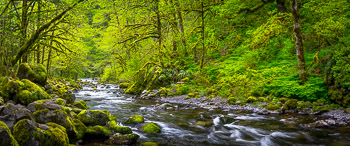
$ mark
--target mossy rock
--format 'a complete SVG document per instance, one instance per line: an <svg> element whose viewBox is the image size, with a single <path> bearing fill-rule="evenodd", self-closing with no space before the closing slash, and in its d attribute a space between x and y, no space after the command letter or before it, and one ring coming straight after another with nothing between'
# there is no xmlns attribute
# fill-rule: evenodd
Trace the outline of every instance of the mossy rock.
<svg viewBox="0 0 350 146"><path fill-rule="evenodd" d="M85 101L83 100L79 101L74 101L73 105L78 108L81 109L88 109L88 106L87 106Z"/></svg>
<svg viewBox="0 0 350 146"><path fill-rule="evenodd" d="M97 125L93 126L91 126L87 127L87 129L85 135L86 137L83 138L95 138L93 139L102 138L107 138L112 135L112 131L107 128L108 127Z"/></svg>
<svg viewBox="0 0 350 146"><path fill-rule="evenodd" d="M297 104L297 109L299 110L307 108L310 108L311 104L308 100L307 102L302 101L298 101Z"/></svg>
<svg viewBox="0 0 350 146"><path fill-rule="evenodd" d="M209 127L213 125L213 122L211 121L197 121L195 125L201 126L204 127Z"/></svg>
<svg viewBox="0 0 350 146"><path fill-rule="evenodd" d="M55 101L56 104L61 105L65 105L65 101L61 98L57 98Z"/></svg>
<svg viewBox="0 0 350 146"><path fill-rule="evenodd" d="M124 123L127 124L134 124L143 123L144 121L144 117L140 115L136 115L134 116L128 118L130 119L125 120Z"/></svg>
<svg viewBox="0 0 350 146"><path fill-rule="evenodd" d="M78 119L74 119L73 121L75 128L76 126L76 130L78 133L77 138L75 139L79 139L83 138L86 132L87 128L84 124L85 123L83 123L79 120Z"/></svg>
<svg viewBox="0 0 350 146"><path fill-rule="evenodd" d="M47 99L51 99L51 98L43 89L43 88L30 81L26 79L24 79L20 81L23 83L22 90L21 90L13 97L14 101L18 102L19 103L24 105L28 105L28 104L38 100Z"/></svg>
<svg viewBox="0 0 350 146"><path fill-rule="evenodd" d="M3 146L17 146L19 145L15 138L13 136L10 130L6 124L4 122L0 121L0 145Z"/></svg>
<svg viewBox="0 0 350 146"><path fill-rule="evenodd" d="M267 102L268 100L267 99L263 97L259 97L258 100L260 102Z"/></svg>
<svg viewBox="0 0 350 146"><path fill-rule="evenodd" d="M266 109L271 110L277 110L281 107L272 103L269 104L266 106Z"/></svg>
<svg viewBox="0 0 350 146"><path fill-rule="evenodd" d="M85 124L85 125L90 126L100 125L104 126L105 125L110 121L115 120L115 117L108 112L109 111L103 110L82 110L77 116L79 120Z"/></svg>
<svg viewBox="0 0 350 146"><path fill-rule="evenodd" d="M33 113L34 117L36 122L44 124L45 123L51 122L56 123L64 127L65 127L67 133L70 139L75 140L77 139L78 135L78 133L75 126L72 118L68 116L66 112L61 110L54 110L42 109L44 110L39 110Z"/></svg>
<svg viewBox="0 0 350 146"><path fill-rule="evenodd" d="M152 122L149 123L142 126L142 131L146 133L160 133L161 132L161 128Z"/></svg>
<svg viewBox="0 0 350 146"><path fill-rule="evenodd" d="M120 83L119 86L119 88L124 89L129 87L129 83Z"/></svg>
<svg viewBox="0 0 350 146"><path fill-rule="evenodd" d="M246 99L246 103L252 103L257 101L257 98L252 96L250 96Z"/></svg>
<svg viewBox="0 0 350 146"><path fill-rule="evenodd" d="M168 94L169 90L167 88L164 87L160 88L159 93L158 91L159 95L164 96L166 96Z"/></svg>
<svg viewBox="0 0 350 146"><path fill-rule="evenodd" d="M289 110L296 109L298 104L296 103L299 102L295 99L290 99L286 101L282 108L282 110Z"/></svg>
<svg viewBox="0 0 350 146"><path fill-rule="evenodd" d="M139 135L135 134L124 134L116 133L110 137L106 142L108 144L125 145L135 145L137 141L137 140L139 137Z"/></svg>
<svg viewBox="0 0 350 146"><path fill-rule="evenodd" d="M43 65L39 64L33 64L24 63L20 64L20 65L18 69L17 76L17 77L21 79L27 79L42 86L45 86L46 82L46 77L47 73L46 69Z"/></svg>
<svg viewBox="0 0 350 146"><path fill-rule="evenodd" d="M188 93L188 96L184 99L195 98L200 98L200 96L198 92L190 92L192 93Z"/></svg>
<svg viewBox="0 0 350 146"><path fill-rule="evenodd" d="M69 141L67 133L65 128L55 123L38 124L33 121L25 119L21 120L22 121L17 122L15 126L14 127L13 134L19 145L46 145L65 146L69 146Z"/></svg>
<svg viewBox="0 0 350 146"><path fill-rule="evenodd" d="M109 124L109 128L113 130L114 132L124 134L131 134L132 132L131 128L117 125L116 121L112 120L114 121L110 121Z"/></svg>
<svg viewBox="0 0 350 146"><path fill-rule="evenodd" d="M227 103L231 104L235 104L237 100L237 98L232 96L230 96L229 98L228 96Z"/></svg>
<svg viewBox="0 0 350 146"><path fill-rule="evenodd" d="M277 99L280 101L278 102L281 102L283 104L289 99L287 98L282 97L282 98Z"/></svg>

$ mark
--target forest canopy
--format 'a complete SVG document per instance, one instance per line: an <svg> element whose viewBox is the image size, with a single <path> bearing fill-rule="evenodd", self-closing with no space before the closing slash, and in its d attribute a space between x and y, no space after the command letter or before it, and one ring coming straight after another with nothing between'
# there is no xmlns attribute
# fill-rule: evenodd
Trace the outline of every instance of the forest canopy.
<svg viewBox="0 0 350 146"><path fill-rule="evenodd" d="M44 65L48 71L48 77L76 78L98 78L110 82L129 82L131 86L126 90L137 95L145 89L155 89L168 86L174 83L189 80L191 87L181 87L181 93L186 94L193 91L212 97L221 97L225 98L232 96L243 98L251 96L277 97L284 97L307 101L323 100L329 102L334 102L344 106L349 106L350 102L350 27L350 3L346 0L180 0L47 0L0 0L0 76L15 76L20 63L35 63Z"/></svg>

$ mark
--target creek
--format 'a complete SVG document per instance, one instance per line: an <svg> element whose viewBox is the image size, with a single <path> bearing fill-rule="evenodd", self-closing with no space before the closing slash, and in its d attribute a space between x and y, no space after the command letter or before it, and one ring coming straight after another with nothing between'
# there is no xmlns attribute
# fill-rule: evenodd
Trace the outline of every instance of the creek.
<svg viewBox="0 0 350 146"><path fill-rule="evenodd" d="M155 100L142 100L133 98L120 92L118 85L108 84L104 85L97 85L96 89L90 86L83 86L83 89L76 93L77 101L81 100L85 100L90 109L109 110L117 119L118 124L125 126L131 127L134 133L140 135L138 144L145 142L155 142L161 145L264 145L268 146L279 145L350 145L350 127L330 128L304 128L302 125L321 117L313 116L289 115L259 115L255 113L240 111L211 110L201 109L184 109L185 105L173 105L180 107L176 110L160 110L153 107L157 104L163 104ZM135 125L123 125L123 121L134 115L142 115L145 119L145 123L153 122L160 126L162 130L161 133L153 134L143 133L140 129L143 124ZM97 83L90 79L83 79L84 82L90 82ZM99 145L90 143L86 145Z"/></svg>

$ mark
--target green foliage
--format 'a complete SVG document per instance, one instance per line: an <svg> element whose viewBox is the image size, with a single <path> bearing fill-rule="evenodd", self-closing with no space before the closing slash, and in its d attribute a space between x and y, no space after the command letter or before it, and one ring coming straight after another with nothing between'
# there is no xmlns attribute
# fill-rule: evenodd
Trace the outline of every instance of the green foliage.
<svg viewBox="0 0 350 146"><path fill-rule="evenodd" d="M252 103L257 101L259 100L255 97L251 96L247 98L246 101L248 103Z"/></svg>
<svg viewBox="0 0 350 146"><path fill-rule="evenodd" d="M237 100L238 99L232 96L230 96L229 98L228 96L227 103L231 104L235 104Z"/></svg>

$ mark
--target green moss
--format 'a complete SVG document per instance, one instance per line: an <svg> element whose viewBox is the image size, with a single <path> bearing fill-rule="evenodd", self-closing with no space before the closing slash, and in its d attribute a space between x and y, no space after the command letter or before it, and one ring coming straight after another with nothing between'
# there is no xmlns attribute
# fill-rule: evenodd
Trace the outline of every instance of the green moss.
<svg viewBox="0 0 350 146"><path fill-rule="evenodd" d="M19 145L24 145L24 144L30 137L30 132L28 128L27 129L27 124L26 119L23 119L16 123L13 129L14 129L13 131L14 137L17 141Z"/></svg>
<svg viewBox="0 0 350 146"><path fill-rule="evenodd" d="M112 133L108 128L104 126L96 125L97 126L89 127L87 128L86 133L87 134L97 136L108 136L112 134Z"/></svg>
<svg viewBox="0 0 350 146"><path fill-rule="evenodd" d="M235 104L237 100L238 99L232 96L231 96L227 99L227 103L231 104Z"/></svg>
<svg viewBox="0 0 350 146"><path fill-rule="evenodd" d="M174 95L181 95L188 94L190 91L190 87L188 85L182 84L176 84L175 87L175 91Z"/></svg>
<svg viewBox="0 0 350 146"><path fill-rule="evenodd" d="M0 106L4 104L4 101L2 97L0 97Z"/></svg>
<svg viewBox="0 0 350 146"><path fill-rule="evenodd" d="M285 98L279 98L279 100L278 98L279 102L281 102L283 104L289 99Z"/></svg>
<svg viewBox="0 0 350 146"><path fill-rule="evenodd" d="M141 145L146 146L158 146L158 144L154 142L145 142Z"/></svg>
<svg viewBox="0 0 350 146"><path fill-rule="evenodd" d="M20 64L17 75L20 79L28 79L33 82L37 83L42 86L44 86L46 83L46 76L47 72L45 67L43 65L39 64L32 64L22 63L24 64Z"/></svg>
<svg viewBox="0 0 350 146"><path fill-rule="evenodd" d="M53 145L68 146L69 144L69 140L68 136L66 132L66 129L60 125L56 124L57 123L53 123L49 122L51 123L47 123L45 124L49 126L49 130L44 130L43 133L44 133L40 139L44 139L46 142L41 145Z"/></svg>
<svg viewBox="0 0 350 146"><path fill-rule="evenodd" d="M146 133L160 133L161 132L161 128L157 126L157 125L152 122L147 124L146 124L142 126L142 131Z"/></svg>
<svg viewBox="0 0 350 146"><path fill-rule="evenodd" d="M85 101L83 100L80 101L76 102L78 101L74 101L73 105L77 107L77 108L84 109L88 109L88 108Z"/></svg>
<svg viewBox="0 0 350 146"><path fill-rule="evenodd" d="M257 101L257 98L252 96L251 96L246 99L246 103L252 103Z"/></svg>
<svg viewBox="0 0 350 146"><path fill-rule="evenodd" d="M275 105L271 103L267 105L266 108L266 109L271 110L278 110L280 107L277 105Z"/></svg>
<svg viewBox="0 0 350 146"><path fill-rule="evenodd" d="M140 115L136 115L131 117L125 121L123 122L126 124L132 124L143 123L144 121L144 117Z"/></svg>
<svg viewBox="0 0 350 146"><path fill-rule="evenodd" d="M128 87L125 91L126 94L138 94L138 90L136 84L136 83Z"/></svg>
<svg viewBox="0 0 350 146"><path fill-rule="evenodd" d="M187 77L182 79L181 80L181 81L187 83L185 82L189 82L189 78Z"/></svg>
<svg viewBox="0 0 350 146"><path fill-rule="evenodd" d="M128 88L129 84L130 83L120 83L119 86L119 88L123 89Z"/></svg>
<svg viewBox="0 0 350 146"><path fill-rule="evenodd" d="M290 99L286 101L282 108L282 110L290 110L298 108L297 107L297 102L299 102L295 99Z"/></svg>
<svg viewBox="0 0 350 146"><path fill-rule="evenodd" d="M100 125L104 125L109 121L115 120L117 119L106 110L82 110L77 116L79 120L83 122L84 124L89 126Z"/></svg>
<svg viewBox="0 0 350 146"><path fill-rule="evenodd" d="M11 131L8 127L4 122L0 121L0 130L1 130L5 129L9 137L7 137L11 139L11 146L16 146L20 145L18 143L11 133ZM1 139L6 137L2 136L4 135L1 135L0 140L0 144L5 144L1 142Z"/></svg>
<svg viewBox="0 0 350 146"><path fill-rule="evenodd" d="M65 105L65 103L63 99L61 98L57 98L55 101L55 103L61 105Z"/></svg>
<svg viewBox="0 0 350 146"><path fill-rule="evenodd" d="M110 121L109 124L109 128L111 128L114 132L124 134L131 134L132 132L131 128L127 127L119 126L117 125L116 121L112 120L114 121Z"/></svg>
<svg viewBox="0 0 350 146"><path fill-rule="evenodd" d="M159 94L162 96L166 96L168 93L169 92L167 88L163 87L161 89L160 87Z"/></svg>
<svg viewBox="0 0 350 146"><path fill-rule="evenodd" d="M260 102L267 102L268 100L267 99L263 97L259 97L258 100Z"/></svg>
<svg viewBox="0 0 350 146"><path fill-rule="evenodd" d="M77 139L79 139L83 138L85 133L87 129L87 127L83 124L85 123L83 123L79 120L78 119L74 119L73 121L74 125L76 128L78 135L77 134Z"/></svg>

